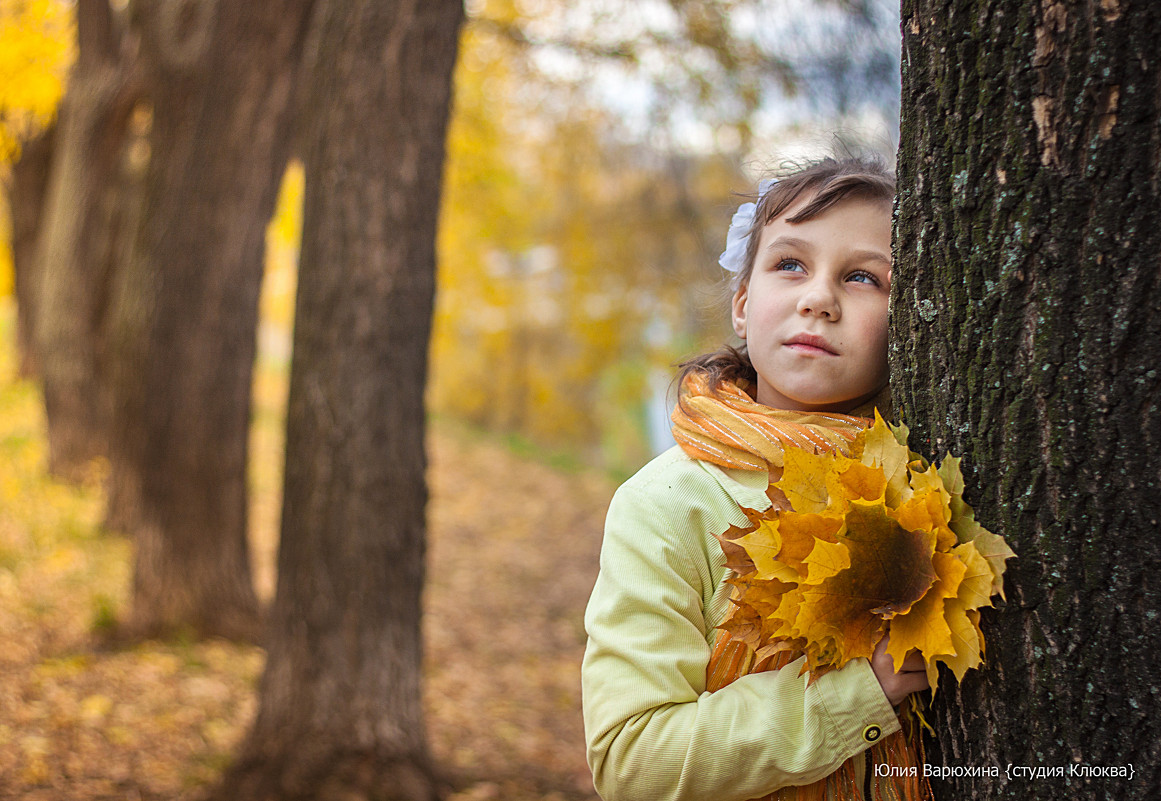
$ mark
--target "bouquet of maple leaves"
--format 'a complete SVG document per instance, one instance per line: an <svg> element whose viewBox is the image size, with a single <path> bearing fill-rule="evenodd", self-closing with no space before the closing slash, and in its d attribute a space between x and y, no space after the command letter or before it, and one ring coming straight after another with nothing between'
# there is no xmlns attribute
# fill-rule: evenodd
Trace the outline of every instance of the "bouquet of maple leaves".
<svg viewBox="0 0 1161 801"><path fill-rule="evenodd" d="M804 670L816 677L859 657L870 658L878 641L890 630L888 649L897 670L910 650L918 650L926 661L930 687L935 693L939 663L948 664L958 680L983 661L984 641L979 625L980 612L1002 588L1005 560L1015 555L1002 538L981 527L962 495L964 486L958 458L947 456L937 468L907 447L907 427L889 427L876 412L875 424L858 435L847 454L814 454L799 448L786 448L782 477L769 487L774 506L765 513L743 508L750 525L732 528L719 536L732 576L734 610L721 627L754 650L756 661L786 650L806 655Z"/></svg>

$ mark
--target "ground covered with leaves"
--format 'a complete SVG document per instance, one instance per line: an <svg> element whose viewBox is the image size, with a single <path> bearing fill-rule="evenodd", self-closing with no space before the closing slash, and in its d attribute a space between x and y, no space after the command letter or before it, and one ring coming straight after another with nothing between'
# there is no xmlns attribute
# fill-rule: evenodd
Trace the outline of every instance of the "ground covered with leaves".
<svg viewBox="0 0 1161 801"><path fill-rule="evenodd" d="M36 801L152 799L194 800L224 769L255 711L255 689L265 661L261 648L220 641L147 642L115 649L103 643L130 597L132 545L102 528L101 468L80 488L47 479L43 413L35 386L16 379L9 324L0 349L0 797ZM435 425L431 438L429 569L424 626L428 644L425 672L429 735L435 757L455 785L454 801L576 801L596 799L585 763L580 707L579 665L584 643L582 611L596 573L602 517L614 484L596 472L562 470L516 454L499 442L445 423ZM268 599L274 585L284 377L269 367L260 372L256 389L252 515L256 581L260 594Z"/></svg>

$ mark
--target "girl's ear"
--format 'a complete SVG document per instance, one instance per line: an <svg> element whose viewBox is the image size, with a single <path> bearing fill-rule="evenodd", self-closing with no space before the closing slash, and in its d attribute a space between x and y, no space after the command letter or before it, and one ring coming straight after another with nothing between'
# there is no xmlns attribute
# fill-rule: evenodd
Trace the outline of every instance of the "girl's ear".
<svg viewBox="0 0 1161 801"><path fill-rule="evenodd" d="M739 338L746 340L746 318L748 302L748 281L741 284L734 294L731 304L731 313L733 330Z"/></svg>

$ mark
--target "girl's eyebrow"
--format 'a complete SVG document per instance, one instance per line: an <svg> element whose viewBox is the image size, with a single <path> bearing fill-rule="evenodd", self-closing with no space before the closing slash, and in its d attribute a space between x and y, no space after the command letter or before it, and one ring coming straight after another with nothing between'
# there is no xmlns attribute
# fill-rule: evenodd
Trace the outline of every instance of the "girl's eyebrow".
<svg viewBox="0 0 1161 801"><path fill-rule="evenodd" d="M813 250L812 244L800 238L789 236L780 236L769 243L766 250L771 251L782 248L797 249L807 251ZM890 268L892 262L889 256L877 250L856 250L851 255L851 260L860 262L873 261L881 262Z"/></svg>
<svg viewBox="0 0 1161 801"><path fill-rule="evenodd" d="M799 238L788 236L780 236L770 242L766 249L768 251L774 250L780 248L796 248L806 250L813 250L811 244L805 240Z"/></svg>
<svg viewBox="0 0 1161 801"><path fill-rule="evenodd" d="M854 252L852 255L853 260L864 261L875 261L880 262L890 267L892 263L890 257L878 251L870 250L860 250Z"/></svg>

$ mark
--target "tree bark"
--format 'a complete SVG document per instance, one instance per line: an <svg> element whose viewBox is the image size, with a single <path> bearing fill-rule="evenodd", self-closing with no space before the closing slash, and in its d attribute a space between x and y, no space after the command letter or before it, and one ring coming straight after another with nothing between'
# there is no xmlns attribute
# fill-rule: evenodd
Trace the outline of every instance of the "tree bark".
<svg viewBox="0 0 1161 801"><path fill-rule="evenodd" d="M420 625L425 525L424 389L434 286L435 242L452 69L463 10L460 0L351 4L323 0L314 18L306 111L306 193L288 413L286 471L276 599L270 617L267 668L261 684L259 713L239 759L216 794L220 799L434 799L439 794L426 744L420 692L421 643Z"/></svg>
<svg viewBox="0 0 1161 801"><path fill-rule="evenodd" d="M152 635L188 627L200 633L250 639L258 635L258 608L248 564L246 472L251 388L265 232L290 146L290 100L311 1L228 3L211 0L138 0L130 8L132 26L141 41L140 70L152 113L141 213L117 286L115 405L111 445L110 516L130 531L137 544L132 611L124 626L130 635Z"/></svg>
<svg viewBox="0 0 1161 801"><path fill-rule="evenodd" d="M34 336L40 274L36 253L43 217L42 210L46 196L56 136L55 122L38 136L22 144L20 155L12 167L11 174L5 184L12 225L12 253L14 277L14 293L17 305L17 319L16 332L20 375L25 378L39 377L40 371L35 354Z"/></svg>
<svg viewBox="0 0 1161 801"><path fill-rule="evenodd" d="M1156 655L1161 652L1161 375L1161 65L1155 45L1161 35L1161 6L1149 0L1112 0L1087 4L1009 0L906 0L903 4L903 94L892 321L892 384L901 418L911 426L912 446L931 455L952 451L965 457L968 500L985 526L1005 536L1018 555L1007 570L1007 601L985 615L986 665L958 686L945 675L932 715L938 738L929 760L952 769L996 768L996 774L953 778L937 787L937 797L961 799L1153 798L1161 782L1161 740Z"/></svg>
<svg viewBox="0 0 1161 801"><path fill-rule="evenodd" d="M106 347L109 296L121 219L124 185L122 167L128 122L136 100L131 67L121 55L122 41L107 0L80 0L77 5L78 53L59 112L56 149L42 210L35 253L34 284L23 296L35 320L35 350L43 383L48 429L50 473L78 480L91 459L106 453L109 413Z"/></svg>

